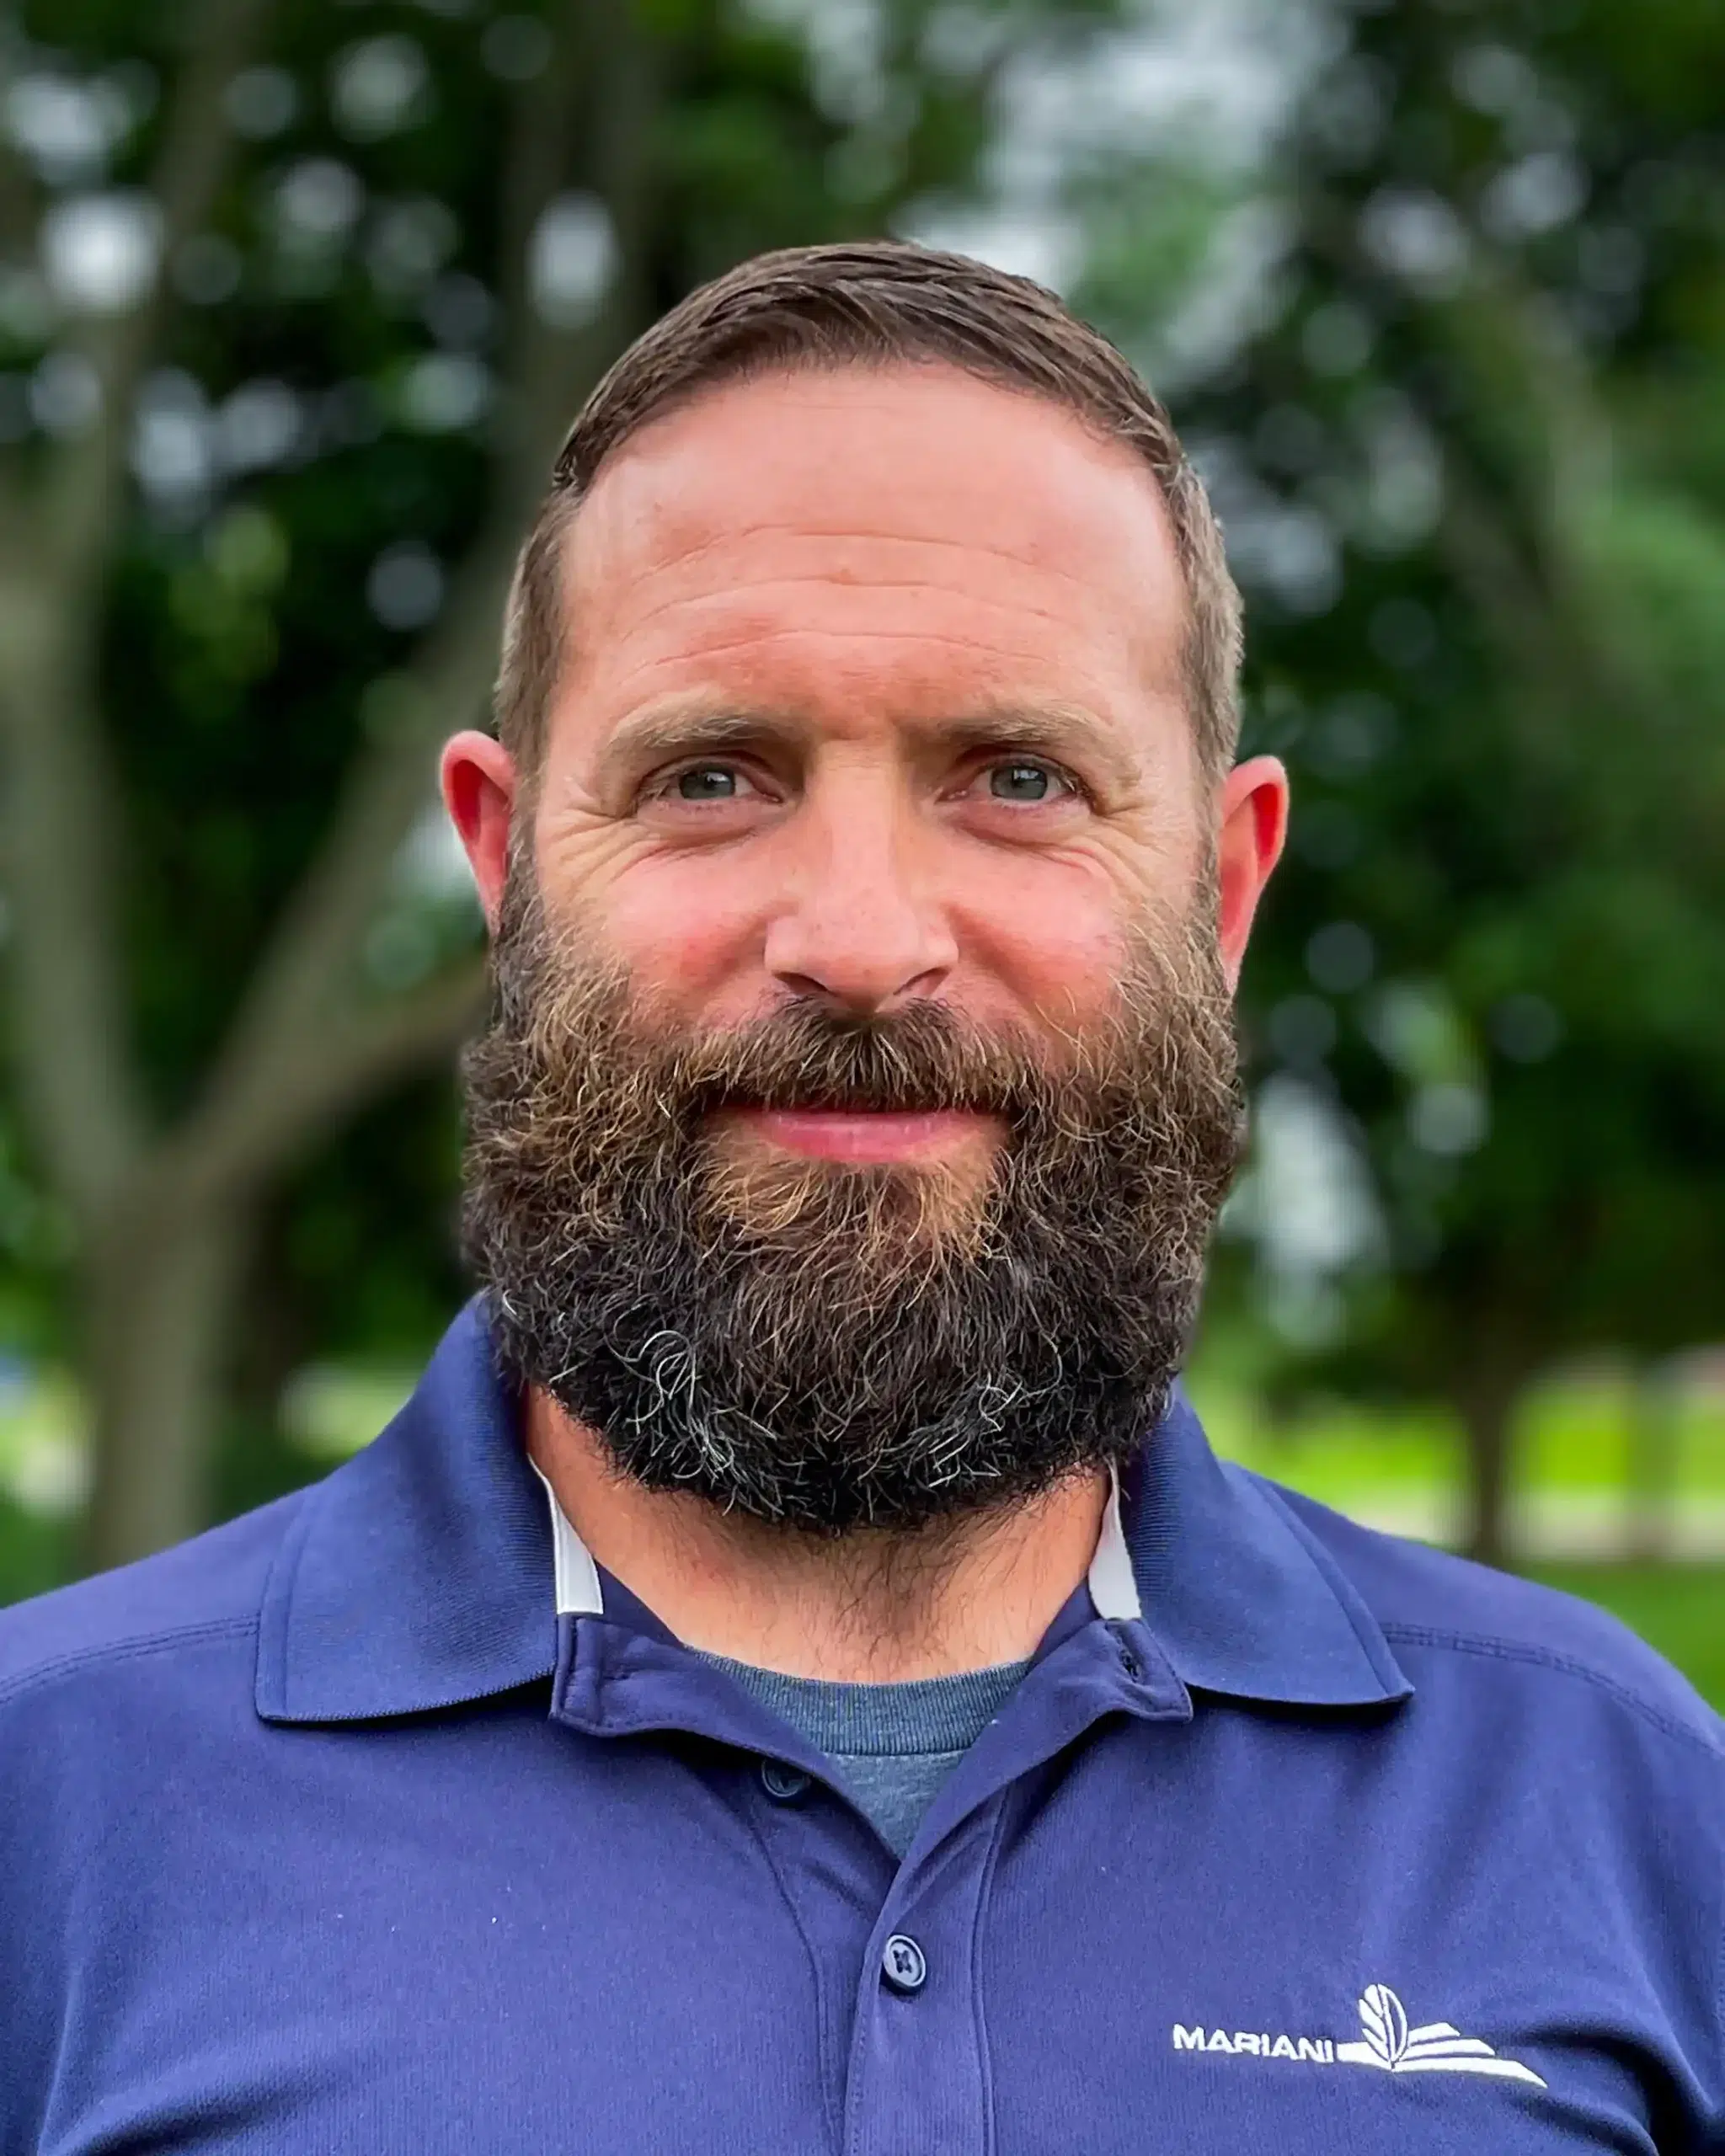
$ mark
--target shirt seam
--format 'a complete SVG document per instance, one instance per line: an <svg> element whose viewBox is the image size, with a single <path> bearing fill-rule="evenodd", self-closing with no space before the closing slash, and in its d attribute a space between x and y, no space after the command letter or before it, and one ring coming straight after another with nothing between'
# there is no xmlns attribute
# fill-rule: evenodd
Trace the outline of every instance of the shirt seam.
<svg viewBox="0 0 1725 2156"><path fill-rule="evenodd" d="M180 1646L255 1632L258 1620L255 1615L216 1620L208 1620L140 1639L89 1646L67 1652L35 1666L0 1686L0 1705L8 1705L56 1679L90 1664L120 1662L168 1651Z"/></svg>
<svg viewBox="0 0 1725 2156"><path fill-rule="evenodd" d="M1720 2111L1716 2115L1714 2123L1716 2132L1725 2117L1725 1918L1722 1918L1719 1929L1719 1948L1714 2031L1722 2034L1718 2060L1720 2079L1715 2085L1721 2089ZM1722 1909L1725 1909L1725 1854L1722 1854L1720 1900Z"/></svg>
<svg viewBox="0 0 1725 2156"><path fill-rule="evenodd" d="M1718 1981L1714 1990L1714 2031L1723 2036L1718 2048L1718 2079L1713 2085L1721 2090L1721 2107L1714 2115L1714 2132L1717 2132L1725 2116L1725 1918L1718 1927ZM1718 1891L1718 1902L1725 1911L1725 1855L1717 1868L1722 1887Z"/></svg>
<svg viewBox="0 0 1725 2156"><path fill-rule="evenodd" d="M1716 1764L1725 1764L1725 1747L1668 1715L1638 1694L1584 1661L1528 1644L1431 1627L1392 1623L1381 1625L1386 1639L1535 1666L1580 1678L1619 1701L1651 1725L1695 1748Z"/></svg>
<svg viewBox="0 0 1725 2156"><path fill-rule="evenodd" d="M274 1710L280 1710L285 1718L289 1713L289 1668L297 1591L303 1554L330 1482L313 1486L294 1514L271 1558L258 1615L258 1652L253 1703L262 1718L270 1719Z"/></svg>
<svg viewBox="0 0 1725 2156"><path fill-rule="evenodd" d="M984 1925L991 1902L994 1879L1012 1803L1018 1800L1016 1785L1001 1792L1001 1799L979 1881L971 1938L972 2010L977 2035L978 2060L981 2089L983 2129L983 2156L996 2156L997 2142L994 2080L990 2026L985 2009L982 1980Z"/></svg>
<svg viewBox="0 0 1725 2156"><path fill-rule="evenodd" d="M757 1799L745 1778L740 1803L745 1827L755 1841L807 1956L814 1987L817 2047L821 2105L836 2156L842 2156L845 2136L842 2083L836 2100L833 2086L837 2079L836 2033L830 2026L830 1999L820 1955L783 1875L756 1810Z"/></svg>

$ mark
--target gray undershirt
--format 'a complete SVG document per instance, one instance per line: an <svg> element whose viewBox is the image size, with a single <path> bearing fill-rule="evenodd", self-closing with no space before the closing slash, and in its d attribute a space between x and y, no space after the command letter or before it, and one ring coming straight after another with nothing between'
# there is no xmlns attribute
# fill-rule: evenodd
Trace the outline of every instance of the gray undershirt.
<svg viewBox="0 0 1725 2156"><path fill-rule="evenodd" d="M895 1855L902 1858L936 1792L1030 1668L1028 1659L948 1677L891 1684L852 1684L793 1677L713 1655L702 1655L833 1761L839 1780Z"/></svg>

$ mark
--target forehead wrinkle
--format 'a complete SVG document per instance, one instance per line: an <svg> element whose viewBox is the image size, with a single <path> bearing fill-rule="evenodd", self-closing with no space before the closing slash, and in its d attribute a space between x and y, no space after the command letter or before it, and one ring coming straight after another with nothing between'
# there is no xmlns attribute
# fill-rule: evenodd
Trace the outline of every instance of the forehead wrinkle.
<svg viewBox="0 0 1725 2156"><path fill-rule="evenodd" d="M702 560L706 556L757 538L782 536L839 542L857 547L905 547L963 556L985 554L1033 574L1049 576L1090 594L1096 589L1092 580L1038 552L1027 552L980 537L954 537L895 530L860 531L852 525L813 526L801 520L761 520L736 524L680 547L668 557L638 571L633 581L652 581ZM868 576L857 580L884 588L914 587L920 580L913 578L893 579ZM583 568L579 545L572 542L569 551L570 579L579 579ZM583 504L572 529L579 534L581 514L590 515L590 502ZM809 579L819 580L820 572L809 572Z"/></svg>
<svg viewBox="0 0 1725 2156"><path fill-rule="evenodd" d="M1162 539L1154 562L1109 595L1109 577L1066 567L1033 532L1028 547L1010 547L981 536L857 529L854 520L831 525L769 515L730 522L683 542L668 558L628 566L655 535L698 522L679 505L676 492L654 488L638 507L608 486L634 476L655 429L648 429L649 440L624 451L609 471L601 472L571 524L565 551L564 632L578 665L583 655L575 633L578 612L606 600L605 586L622 583L638 604L649 590L713 554L781 536L811 537L837 550L844 542L856 552L919 552L934 568L942 559L987 558L1007 568L1020 584L1034 578L1079 594L1092 622L1099 604L1132 654L1133 670L1151 690L1187 702L1186 650L1192 628L1189 590L1172 544L1167 504L1153 476L1133 464L1134 477L1148 486L1141 507ZM844 573L857 567L854 560L803 576L779 575L733 587L729 595L741 604L743 593L765 594L775 583L889 595L915 591L925 579ZM963 600L1070 630L1057 608L964 593L932 574L926 583L932 600ZM679 607L708 609L728 596L723 590L672 595L635 611L626 632L646 628ZM738 648L729 643L708 648L727 654ZM1164 632L1171 629L1175 649L1164 648ZM967 648L965 638L948 638L955 648Z"/></svg>
<svg viewBox="0 0 1725 2156"><path fill-rule="evenodd" d="M869 579L854 584L828 574L812 572L805 574L780 574L719 590L689 594L675 594L633 614L628 626L629 634L643 630L670 612L685 611L698 615L754 601L781 587L793 590L811 587L846 594L908 593L927 595L943 605L959 596L965 606L1004 614L1016 620L1037 619L1068 629L1072 626L1061 613L1049 608L972 593L956 594L952 587L932 585L924 580ZM824 625L798 622L761 627L761 635L832 632ZM892 631L846 627L836 632L846 635L930 635L930 641L959 641L919 630Z"/></svg>
<svg viewBox="0 0 1725 2156"><path fill-rule="evenodd" d="M884 577L865 574L850 577L830 569L777 570L754 577L739 577L722 586L691 592L678 590L630 608L625 633L635 633L679 610L709 610L761 599L779 587L793 591L816 588L847 595L927 594L933 604L959 602L1023 618L1036 618L1069 630L1075 626L1055 608L1016 598L1003 598L964 590L954 584L914 576ZM591 575L583 593L579 575L572 574L566 586L565 619L572 624L583 599L590 609L605 579ZM632 595L642 595L675 574L682 565L682 558L649 567L628 580ZM1087 611L1093 611L1101 595L1094 581L1050 565L1045 573L1083 595ZM1033 578L1044 573L1039 565L996 549L981 550L955 542L927 542L962 554L989 550ZM1121 632L1130 635L1136 627L1135 614L1120 622ZM1183 593L1175 592L1176 612L1184 612ZM1145 611L1156 611L1153 596Z"/></svg>
<svg viewBox="0 0 1725 2156"><path fill-rule="evenodd" d="M895 629L875 627L858 627L841 632L846 643L945 646L962 653L983 654L994 661L1008 660L1038 665L1044 655L1031 651L1012 651L977 639L921 628ZM745 635L714 643L702 643L693 652L674 656L703 660L756 649L766 644L831 633L795 622L767 628L763 627Z"/></svg>

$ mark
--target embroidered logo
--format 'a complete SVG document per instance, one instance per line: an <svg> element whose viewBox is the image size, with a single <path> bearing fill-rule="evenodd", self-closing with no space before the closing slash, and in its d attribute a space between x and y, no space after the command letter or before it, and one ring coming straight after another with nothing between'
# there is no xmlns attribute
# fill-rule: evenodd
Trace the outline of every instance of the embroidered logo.
<svg viewBox="0 0 1725 2156"><path fill-rule="evenodd" d="M1541 2077L1518 2062L1498 2055L1488 2042L1463 2036L1447 2021L1410 2027L1402 2000L1387 1985L1369 1985L1358 2002L1362 2035L1359 2041L1244 2031L1173 2025L1172 2041L1174 2050L1280 2059L1308 2064L1362 2066L1391 2073L1465 2073L1514 2080L1545 2089Z"/></svg>

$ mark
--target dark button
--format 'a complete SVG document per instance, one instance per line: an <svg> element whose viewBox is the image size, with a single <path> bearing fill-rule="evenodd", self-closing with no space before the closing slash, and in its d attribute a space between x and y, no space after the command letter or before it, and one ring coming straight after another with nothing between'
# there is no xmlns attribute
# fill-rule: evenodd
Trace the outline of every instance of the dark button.
<svg viewBox="0 0 1725 2156"><path fill-rule="evenodd" d="M1129 1678L1136 1680L1141 1674L1140 1665L1137 1658L1130 1650L1122 1649L1121 1661L1124 1672Z"/></svg>
<svg viewBox="0 0 1725 2156"><path fill-rule="evenodd" d="M927 1973L926 1958L921 1947L912 1937L900 1934L889 1937L883 1951L883 1971L888 1983L901 1993L914 1993L923 1986Z"/></svg>
<svg viewBox="0 0 1725 2156"><path fill-rule="evenodd" d="M793 1802L804 1794L809 1785L810 1776L798 1768L768 1757L761 1760L760 1776L763 1786L769 1796L781 1802Z"/></svg>

